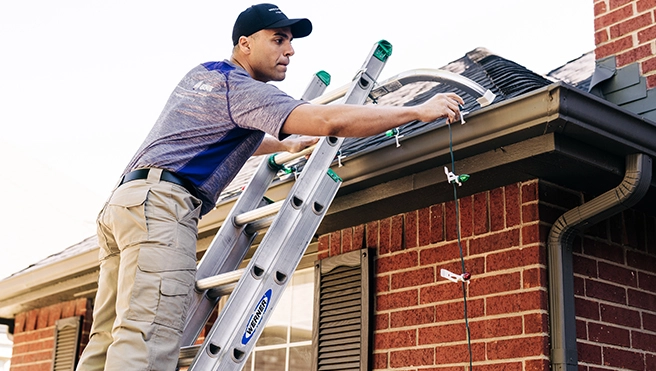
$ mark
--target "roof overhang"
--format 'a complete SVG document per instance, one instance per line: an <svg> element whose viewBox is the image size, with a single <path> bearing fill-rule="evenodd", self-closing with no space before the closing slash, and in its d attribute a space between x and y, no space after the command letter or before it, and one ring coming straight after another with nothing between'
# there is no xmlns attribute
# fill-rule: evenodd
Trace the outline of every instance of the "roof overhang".
<svg viewBox="0 0 656 371"><path fill-rule="evenodd" d="M457 190L460 197L520 181L538 178L597 195L617 185L624 174L624 156L633 153L642 153L656 158L656 125L599 98L561 83L556 83L541 89L492 105L467 115L465 125L454 124L452 128L452 142L457 173L472 175L468 182ZM405 137L398 148L393 144L353 156L344 161L344 167L335 167L334 171L345 180L319 229L319 234L451 200L454 193L442 168L451 164L449 127L442 126ZM95 289L97 274L97 248L65 260L24 272L0 281L0 317L10 318L23 311L87 295ZM214 234L227 215L234 201L223 203L202 219L199 229L200 237ZM283 199L291 187L291 182L282 182L273 186L266 195L275 200ZM652 185L641 205L655 205L656 183Z"/></svg>

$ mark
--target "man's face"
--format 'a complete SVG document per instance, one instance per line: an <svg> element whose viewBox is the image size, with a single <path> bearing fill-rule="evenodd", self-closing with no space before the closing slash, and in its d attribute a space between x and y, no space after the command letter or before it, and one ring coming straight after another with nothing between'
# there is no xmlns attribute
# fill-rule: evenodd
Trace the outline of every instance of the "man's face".
<svg viewBox="0 0 656 371"><path fill-rule="evenodd" d="M278 29L269 29L261 30L248 37L251 53L249 58L250 64L253 69L255 79L262 82L275 81L281 81L285 79L288 64L290 63L290 57L295 54L291 42L293 37L290 28L280 28Z"/></svg>

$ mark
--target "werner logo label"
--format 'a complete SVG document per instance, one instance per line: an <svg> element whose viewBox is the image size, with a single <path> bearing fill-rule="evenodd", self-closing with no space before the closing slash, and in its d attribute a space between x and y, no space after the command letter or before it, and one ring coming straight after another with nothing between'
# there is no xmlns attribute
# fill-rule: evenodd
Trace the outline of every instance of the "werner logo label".
<svg viewBox="0 0 656 371"><path fill-rule="evenodd" d="M270 288L262 297L256 306L247 323L245 332L242 337L241 343L245 345L249 342L267 310L271 299L272 290Z"/></svg>

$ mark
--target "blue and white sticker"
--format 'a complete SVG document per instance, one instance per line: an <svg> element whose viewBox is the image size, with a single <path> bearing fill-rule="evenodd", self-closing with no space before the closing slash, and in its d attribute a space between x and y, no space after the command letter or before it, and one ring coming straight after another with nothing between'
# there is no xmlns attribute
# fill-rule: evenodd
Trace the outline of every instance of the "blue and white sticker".
<svg viewBox="0 0 656 371"><path fill-rule="evenodd" d="M270 288L262 297L256 306L247 323L245 332L242 337L241 343L245 345L250 341L252 337L263 318L269 306L271 299L272 291Z"/></svg>

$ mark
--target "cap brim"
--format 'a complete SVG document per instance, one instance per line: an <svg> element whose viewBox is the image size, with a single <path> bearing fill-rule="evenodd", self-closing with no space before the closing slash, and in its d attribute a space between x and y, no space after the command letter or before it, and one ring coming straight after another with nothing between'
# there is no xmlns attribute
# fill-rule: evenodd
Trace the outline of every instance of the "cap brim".
<svg viewBox="0 0 656 371"><path fill-rule="evenodd" d="M302 18L300 19L290 19L282 20L271 25L267 26L268 29L290 27L292 34L294 38L300 38L308 36L312 31L312 23L308 20L310 19Z"/></svg>

